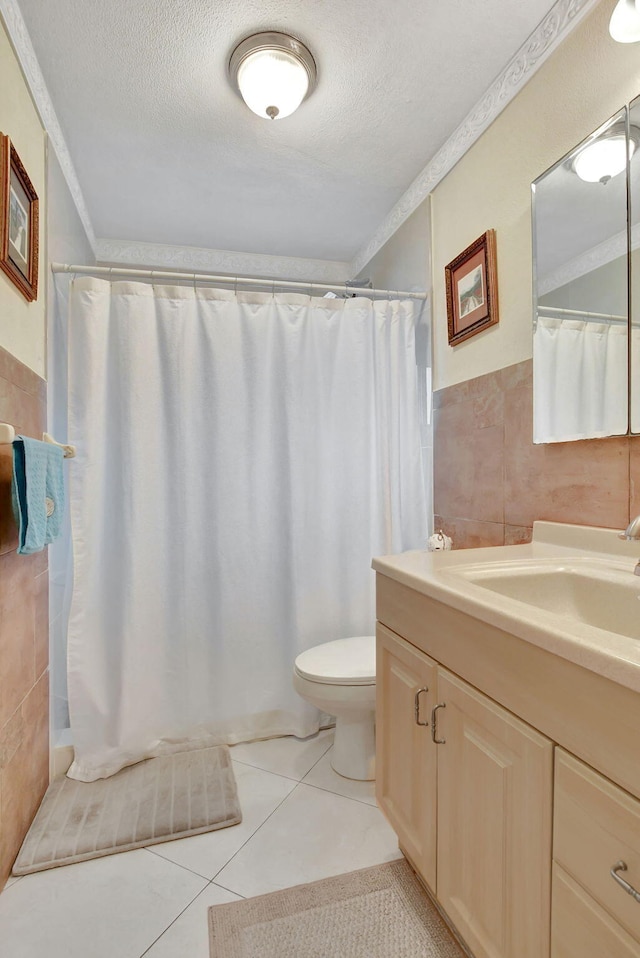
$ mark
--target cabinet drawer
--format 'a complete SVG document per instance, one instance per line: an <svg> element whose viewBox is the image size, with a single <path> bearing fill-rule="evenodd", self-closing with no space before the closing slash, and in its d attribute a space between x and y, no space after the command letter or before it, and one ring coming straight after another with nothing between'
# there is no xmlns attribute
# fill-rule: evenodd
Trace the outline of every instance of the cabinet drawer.
<svg viewBox="0 0 640 958"><path fill-rule="evenodd" d="M558 866L554 864L553 871L551 958L640 958L640 947L615 920L588 895L585 890Z"/></svg>
<svg viewBox="0 0 640 958"><path fill-rule="evenodd" d="M611 877L611 867L621 860L628 866L622 877L640 892L640 802L578 760L558 748L556 754L553 858L575 879L636 939L640 940L640 905Z"/></svg>

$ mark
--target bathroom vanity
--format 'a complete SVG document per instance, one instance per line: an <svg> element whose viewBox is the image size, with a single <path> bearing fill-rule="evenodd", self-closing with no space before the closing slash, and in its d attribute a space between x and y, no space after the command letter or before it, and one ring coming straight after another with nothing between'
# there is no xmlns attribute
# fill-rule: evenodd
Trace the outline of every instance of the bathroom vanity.
<svg viewBox="0 0 640 958"><path fill-rule="evenodd" d="M619 541L614 531L536 522L531 545L434 553L415 552L377 559L377 800L399 837L400 846L452 927L476 958L640 958L640 891L640 578L633 575L640 544Z"/></svg>

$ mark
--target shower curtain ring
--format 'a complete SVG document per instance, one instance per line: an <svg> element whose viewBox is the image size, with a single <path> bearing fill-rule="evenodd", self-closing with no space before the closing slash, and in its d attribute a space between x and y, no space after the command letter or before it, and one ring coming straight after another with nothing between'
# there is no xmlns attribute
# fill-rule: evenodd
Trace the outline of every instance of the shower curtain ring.
<svg viewBox="0 0 640 958"><path fill-rule="evenodd" d="M312 283L310 283L310 291L309 295L311 300L313 297L313 292L314 284Z"/></svg>

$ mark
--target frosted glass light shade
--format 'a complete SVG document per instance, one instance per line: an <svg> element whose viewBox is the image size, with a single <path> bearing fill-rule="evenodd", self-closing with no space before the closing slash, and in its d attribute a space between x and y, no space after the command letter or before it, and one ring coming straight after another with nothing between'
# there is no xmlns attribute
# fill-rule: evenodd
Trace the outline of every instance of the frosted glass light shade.
<svg viewBox="0 0 640 958"><path fill-rule="evenodd" d="M262 50L248 56L242 63L238 71L237 82L244 101L251 110L261 117L279 119L291 115L300 105L308 91L309 81L306 69L296 57L283 51L271 50Z"/></svg>
<svg viewBox="0 0 640 958"><path fill-rule="evenodd" d="M623 132L614 136L606 137L594 141L584 148L573 160L573 167L577 175L586 182L606 182L623 171L626 166L626 138ZM635 143L629 140L629 159L635 150Z"/></svg>
<svg viewBox="0 0 640 958"><path fill-rule="evenodd" d="M613 39L622 43L631 43L640 41L640 3L636 0L619 0L610 19L609 32Z"/></svg>
<svg viewBox="0 0 640 958"><path fill-rule="evenodd" d="M269 31L247 37L233 50L229 63L229 75L249 108L263 118L280 119L292 114L312 91L316 83L317 73L315 61L310 51L302 42L289 35Z"/></svg>

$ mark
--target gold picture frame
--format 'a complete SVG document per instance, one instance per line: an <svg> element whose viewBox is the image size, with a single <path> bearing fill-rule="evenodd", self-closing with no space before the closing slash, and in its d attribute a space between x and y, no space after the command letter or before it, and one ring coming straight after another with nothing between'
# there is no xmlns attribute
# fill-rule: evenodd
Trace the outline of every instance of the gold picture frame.
<svg viewBox="0 0 640 958"><path fill-rule="evenodd" d="M31 302L37 299L38 285L39 234L39 202L37 194L15 148L7 135L0 133L0 268L12 281L26 299Z"/></svg>
<svg viewBox="0 0 640 958"><path fill-rule="evenodd" d="M498 305L496 243L495 230L488 230L445 267L448 329L448 340L451 347L499 322Z"/></svg>

